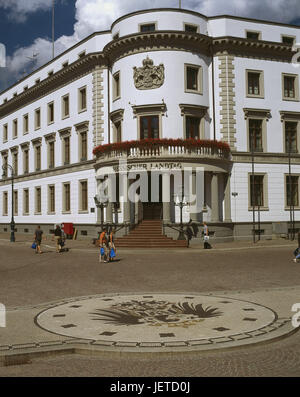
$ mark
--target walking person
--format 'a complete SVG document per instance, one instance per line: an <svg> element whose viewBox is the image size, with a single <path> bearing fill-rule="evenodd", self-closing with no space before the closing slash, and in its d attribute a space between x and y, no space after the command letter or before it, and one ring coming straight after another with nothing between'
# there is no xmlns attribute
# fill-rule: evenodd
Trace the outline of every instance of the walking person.
<svg viewBox="0 0 300 397"><path fill-rule="evenodd" d="M114 235L115 231L116 230L112 229L109 235L109 261L113 261L113 259L116 255L116 250L114 240Z"/></svg>
<svg viewBox="0 0 300 397"><path fill-rule="evenodd" d="M211 247L211 246L208 241L209 241L209 232L208 227L206 223L207 222L203 222L203 226L204 240L204 249L210 249Z"/></svg>
<svg viewBox="0 0 300 397"><path fill-rule="evenodd" d="M104 263L107 263L108 261L108 240L106 230L106 228L103 228L103 230L100 235L99 242L100 251L99 262L102 262L102 259L104 259Z"/></svg>
<svg viewBox="0 0 300 397"><path fill-rule="evenodd" d="M295 258L292 260L296 263L299 262L300 258L300 248L298 248L300 247L296 248L294 252Z"/></svg>
<svg viewBox="0 0 300 397"><path fill-rule="evenodd" d="M40 225L38 225L36 230L35 231L34 238L36 246L35 254L36 253L42 254L41 247L42 238L43 232L40 227Z"/></svg>
<svg viewBox="0 0 300 397"><path fill-rule="evenodd" d="M56 244L56 253L60 253L62 246L61 248L62 231L59 225L56 225L56 228L54 232L54 237Z"/></svg>

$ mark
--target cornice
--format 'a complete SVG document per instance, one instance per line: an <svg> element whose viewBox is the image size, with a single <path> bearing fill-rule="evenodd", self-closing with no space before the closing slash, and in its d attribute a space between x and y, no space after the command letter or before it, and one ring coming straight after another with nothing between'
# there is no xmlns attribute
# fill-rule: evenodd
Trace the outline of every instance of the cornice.
<svg viewBox="0 0 300 397"><path fill-rule="evenodd" d="M103 53L91 53L62 69L53 75L43 80L39 83L16 96L0 106L0 118L2 118L24 106L28 103L32 102L50 93L60 87L76 79L92 70L97 65L107 66L107 62Z"/></svg>
<svg viewBox="0 0 300 397"><path fill-rule="evenodd" d="M241 38L228 36L226 37L218 37L212 39L213 53L216 55L223 55L221 54L230 55L241 56L251 58L256 58L266 60L274 60L278 61L291 62L292 58L295 53L290 45L278 42L273 42L261 40L250 40L245 38Z"/></svg>
<svg viewBox="0 0 300 397"><path fill-rule="evenodd" d="M154 31L156 32L139 33L128 35L112 41L104 47L103 52L112 64L117 60L123 57L137 53L158 50L184 50L200 52L208 56L210 53L210 47L212 40L212 38L206 35L181 31Z"/></svg>

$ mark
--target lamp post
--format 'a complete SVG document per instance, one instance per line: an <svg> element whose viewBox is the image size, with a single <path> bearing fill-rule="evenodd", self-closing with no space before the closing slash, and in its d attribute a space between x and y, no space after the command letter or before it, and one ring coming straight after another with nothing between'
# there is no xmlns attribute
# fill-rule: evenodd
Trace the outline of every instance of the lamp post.
<svg viewBox="0 0 300 397"><path fill-rule="evenodd" d="M106 208L108 204L108 201L102 201L100 196L99 195L95 195L97 196L94 196L94 199L96 207L101 209L101 233L103 230L103 226L104 212L104 208Z"/></svg>
<svg viewBox="0 0 300 397"><path fill-rule="evenodd" d="M178 240L186 240L185 234L183 228L183 213L182 215L183 207L184 207L188 205L188 203L186 200L182 190L180 197L178 193L178 195L174 195L175 200L174 201L175 206L178 206L180 210L180 229L179 233Z"/></svg>
<svg viewBox="0 0 300 397"><path fill-rule="evenodd" d="M3 172L3 177L7 176L6 174L7 168L9 168L11 172L12 189L11 198L11 220L10 227L11 229L10 242L15 242L15 231L14 212L14 196L13 198L14 192L14 170L12 166L8 164L2 166Z"/></svg>

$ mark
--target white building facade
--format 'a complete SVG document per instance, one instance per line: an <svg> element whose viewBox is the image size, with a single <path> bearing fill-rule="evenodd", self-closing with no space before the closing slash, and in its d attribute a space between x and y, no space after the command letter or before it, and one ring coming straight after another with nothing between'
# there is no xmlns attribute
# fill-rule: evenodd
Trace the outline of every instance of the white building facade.
<svg viewBox="0 0 300 397"><path fill-rule="evenodd" d="M175 236L174 226L180 222L180 210L173 202L176 195L173 178L161 171L171 170L181 173L187 167L191 172L187 191L201 195L201 209L194 212L187 193L182 220L199 226L205 220L217 239L251 238L254 215L257 232L266 237L287 232L293 219L295 228L299 228L300 194L300 143L299 68L295 61L293 45L300 42L300 27L228 16L207 17L191 11L174 9L156 9L136 12L120 18L113 23L110 31L95 33L0 94L0 163L4 170L0 183L0 232L9 231L11 218L11 171L7 164L14 168L14 216L18 233L32 232L38 223L47 234L58 223L73 223L81 236L95 236L103 224L118 224L119 234L126 234L132 226L148 218L161 219L165 235ZM121 170L132 171L150 181L152 169L161 170L159 198L155 201L151 197L151 186L147 190L148 202L141 199L141 188L137 191L136 202L126 201L126 192L135 179L120 182ZM118 185L115 197L103 207L94 199L105 176L115 175ZM199 193L195 185L197 168L203 171L203 184Z"/></svg>

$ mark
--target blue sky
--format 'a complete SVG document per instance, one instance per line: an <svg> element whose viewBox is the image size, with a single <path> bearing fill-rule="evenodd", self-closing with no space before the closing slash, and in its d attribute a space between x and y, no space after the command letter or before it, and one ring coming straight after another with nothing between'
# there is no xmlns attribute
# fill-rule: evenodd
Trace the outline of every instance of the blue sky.
<svg viewBox="0 0 300 397"><path fill-rule="evenodd" d="M52 0L0 0L0 43L5 44L7 53L7 68L0 68L0 91L7 88L32 70L34 64L28 59L35 51L39 54L34 66L36 68L41 66L51 59L51 37L52 33L51 22L51 8ZM178 8L178 0L55 0L55 40L56 55L64 51L93 32L109 29L112 22L120 16L141 9L167 7ZM232 0L228 1L220 0L182 0L182 8L196 11L208 16L224 14L234 15L252 18L269 20L300 25L300 0Z"/></svg>

